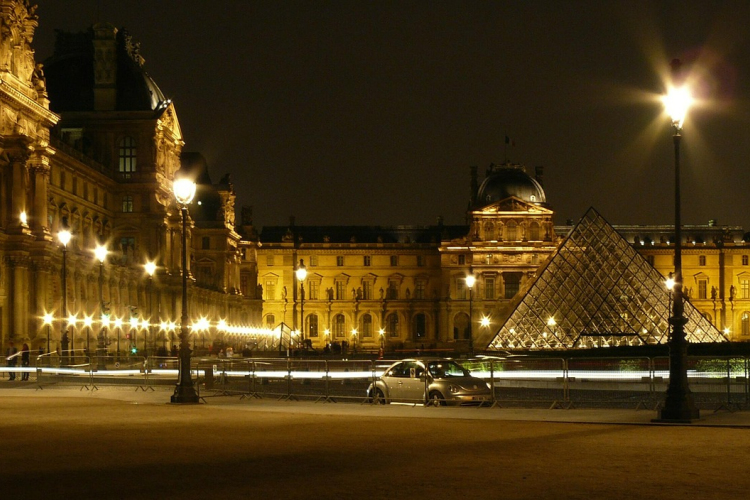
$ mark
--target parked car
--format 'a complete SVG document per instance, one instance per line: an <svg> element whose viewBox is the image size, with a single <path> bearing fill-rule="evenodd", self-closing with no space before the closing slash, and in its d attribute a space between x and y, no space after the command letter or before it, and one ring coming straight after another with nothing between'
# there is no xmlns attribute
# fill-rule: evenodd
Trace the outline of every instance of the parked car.
<svg viewBox="0 0 750 500"><path fill-rule="evenodd" d="M478 405L491 402L492 396L489 384L480 378L471 376L470 372L452 359L420 358L399 361L390 366L368 389L368 396L373 403L384 404L392 402L423 403L438 406L447 404Z"/></svg>

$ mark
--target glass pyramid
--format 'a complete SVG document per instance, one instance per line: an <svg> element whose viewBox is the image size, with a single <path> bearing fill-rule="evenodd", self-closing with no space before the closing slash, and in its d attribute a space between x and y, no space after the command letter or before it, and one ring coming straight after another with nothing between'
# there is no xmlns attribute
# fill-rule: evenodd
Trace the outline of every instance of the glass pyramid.
<svg viewBox="0 0 750 500"><path fill-rule="evenodd" d="M664 277L657 271L594 209L590 208L539 272L537 277L488 346L488 350L523 349L557 349L602 347L666 343L669 335L668 319L671 314L671 293L666 289ZM686 301L684 314L688 321L685 329L688 342L718 342L726 339L696 308Z"/></svg>

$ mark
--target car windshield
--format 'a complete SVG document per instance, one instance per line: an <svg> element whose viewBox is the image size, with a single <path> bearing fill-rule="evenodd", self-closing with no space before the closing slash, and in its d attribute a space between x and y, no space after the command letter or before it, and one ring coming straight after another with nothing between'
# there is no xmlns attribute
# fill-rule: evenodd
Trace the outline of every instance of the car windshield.
<svg viewBox="0 0 750 500"><path fill-rule="evenodd" d="M469 371L465 369L460 365L454 361L433 361L428 363L428 372L435 378L468 377L470 375Z"/></svg>

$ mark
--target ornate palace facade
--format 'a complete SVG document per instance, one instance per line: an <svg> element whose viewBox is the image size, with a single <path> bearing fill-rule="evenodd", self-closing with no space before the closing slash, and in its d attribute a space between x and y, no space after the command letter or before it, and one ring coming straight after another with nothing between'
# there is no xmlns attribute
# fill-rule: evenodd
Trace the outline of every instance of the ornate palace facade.
<svg viewBox="0 0 750 500"><path fill-rule="evenodd" d="M182 153L184 143L175 107L145 71L138 44L125 32L103 22L80 34L59 33L54 54L44 65L36 63L31 43L38 23L36 13L26 0L0 0L0 263L0 327L3 350L9 340L58 349L62 331L67 328L74 347L82 348L101 334L110 345L115 334L123 338L121 349L170 347L174 337L169 328L160 329L158 325L178 320L181 313L181 222L171 186L176 171L182 168L194 173L198 183L197 203L191 206L188 270L191 280L189 295L191 319L220 317L231 323L259 322L259 302L239 293L240 236L234 229L234 190L228 177L213 185L200 155ZM125 321L119 330L101 329L99 319L102 312ZM92 252L99 243L109 248L105 261L101 265ZM63 228L73 235L65 251L56 236ZM153 277L147 276L143 265L151 260L158 265ZM45 313L55 318L50 326L43 323ZM138 318L140 327L130 328L130 318Z"/></svg>

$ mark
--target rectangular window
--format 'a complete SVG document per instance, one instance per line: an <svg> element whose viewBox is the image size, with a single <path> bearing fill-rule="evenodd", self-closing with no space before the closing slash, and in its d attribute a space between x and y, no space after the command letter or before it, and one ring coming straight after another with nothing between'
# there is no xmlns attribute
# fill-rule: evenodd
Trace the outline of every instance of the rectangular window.
<svg viewBox="0 0 750 500"><path fill-rule="evenodd" d="M414 298L417 299L424 299L425 297L425 291L426 285L425 281L421 280L418 280L415 284L415 289Z"/></svg>
<svg viewBox="0 0 750 500"><path fill-rule="evenodd" d="M366 268L367 267L371 266L371 256L364 256L363 259L363 264Z"/></svg>
<svg viewBox="0 0 750 500"><path fill-rule="evenodd" d="M749 261L749 259L748 255L743 255L742 258L742 264L743 266L747 266Z"/></svg>
<svg viewBox="0 0 750 500"><path fill-rule="evenodd" d="M702 255L700 255L699 258L699 265L702 266L706 266L706 256Z"/></svg>
<svg viewBox="0 0 750 500"><path fill-rule="evenodd" d="M337 281L335 284L335 291L336 295L335 299L338 300L345 300L346 298L345 282L341 281Z"/></svg>
<svg viewBox="0 0 750 500"><path fill-rule="evenodd" d="M318 316L312 313L306 320L308 324L309 332L308 330L309 337L313 338L317 338L319 334L318 333Z"/></svg>
<svg viewBox="0 0 750 500"><path fill-rule="evenodd" d="M309 265L313 267L317 266L318 264L318 259L317 255L310 255L309 258Z"/></svg>
<svg viewBox="0 0 750 500"><path fill-rule="evenodd" d="M391 267L395 267L398 266L398 256L395 255L390 257L390 263Z"/></svg>
<svg viewBox="0 0 750 500"><path fill-rule="evenodd" d="M98 189L99 188L95 187L93 189L93 202L96 204L98 204L99 200L99 194Z"/></svg>
<svg viewBox="0 0 750 500"><path fill-rule="evenodd" d="M495 300L495 277L488 277L484 279L485 283L485 299L490 300Z"/></svg>
<svg viewBox="0 0 750 500"><path fill-rule="evenodd" d="M465 265L465 261L466 261L465 255L459 255L458 258L458 264L461 265Z"/></svg>
<svg viewBox="0 0 750 500"><path fill-rule="evenodd" d="M122 212L125 213L132 213L133 211L133 197L129 195L127 195L122 197Z"/></svg>
<svg viewBox="0 0 750 500"><path fill-rule="evenodd" d="M89 185L84 180L83 185L83 198L86 200L88 200L89 194Z"/></svg>
<svg viewBox="0 0 750 500"><path fill-rule="evenodd" d="M462 277L457 279L456 284L456 299L467 299L468 297L467 292L467 288L465 283L465 279Z"/></svg>
<svg viewBox="0 0 750 500"><path fill-rule="evenodd" d="M266 265L269 266L273 266L274 264L274 255L272 254L268 254L266 257Z"/></svg>
<svg viewBox="0 0 750 500"><path fill-rule="evenodd" d="M275 281L268 280L270 281L266 281L265 298L267 300L275 300Z"/></svg>
<svg viewBox="0 0 750 500"><path fill-rule="evenodd" d="M417 266L420 267L424 267L425 265L425 260L424 256L420 255L418 255L417 258Z"/></svg>
<svg viewBox="0 0 750 500"><path fill-rule="evenodd" d="M248 296L250 277L250 273L241 273L240 278L240 290L243 295L247 297Z"/></svg>
<svg viewBox="0 0 750 500"><path fill-rule="evenodd" d="M74 176L72 180L72 191L71 189L72 194L77 195L78 195L78 181L77 177Z"/></svg>
<svg viewBox="0 0 750 500"><path fill-rule="evenodd" d="M342 256L337 256L336 258L337 266L340 267L344 266L344 257Z"/></svg>
<svg viewBox="0 0 750 500"><path fill-rule="evenodd" d="M210 237L202 237L202 249L205 250L209 250L210 248Z"/></svg>
<svg viewBox="0 0 750 500"><path fill-rule="evenodd" d="M310 281L308 287L309 287L309 291L308 295L310 300L318 300L319 298L319 294L320 282L316 281Z"/></svg>
<svg viewBox="0 0 750 500"><path fill-rule="evenodd" d="M750 280L745 279L740 281L740 298L745 299L750 299Z"/></svg>
<svg viewBox="0 0 750 500"><path fill-rule="evenodd" d="M655 256L653 255L647 255L646 258L647 262L653 267L655 262Z"/></svg>
<svg viewBox="0 0 750 500"><path fill-rule="evenodd" d="M369 281L364 281L362 282L363 300L372 300L373 296L372 297L373 287L373 282Z"/></svg>
<svg viewBox="0 0 750 500"><path fill-rule="evenodd" d="M503 275L505 284L505 299L511 299L518 293L520 286L520 275L512 273L508 273Z"/></svg>
<svg viewBox="0 0 750 500"><path fill-rule="evenodd" d="M707 280L698 280L698 298L701 299L706 299L707 297Z"/></svg>
<svg viewBox="0 0 750 500"><path fill-rule="evenodd" d="M120 240L121 256L121 260L124 264L132 261L134 257L135 251L135 237L121 237Z"/></svg>
<svg viewBox="0 0 750 500"><path fill-rule="evenodd" d="M394 300L399 298L399 294L398 283L395 281L390 281L388 287L388 299L390 299Z"/></svg>

